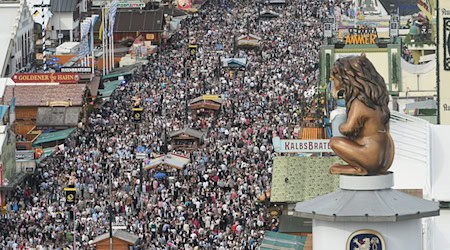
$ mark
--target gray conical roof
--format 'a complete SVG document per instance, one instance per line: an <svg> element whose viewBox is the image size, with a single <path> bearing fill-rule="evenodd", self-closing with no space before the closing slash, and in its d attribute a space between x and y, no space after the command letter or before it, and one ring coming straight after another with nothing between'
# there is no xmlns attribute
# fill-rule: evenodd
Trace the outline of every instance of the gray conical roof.
<svg viewBox="0 0 450 250"><path fill-rule="evenodd" d="M439 215L439 203L421 199L393 189L389 188L387 189L361 191L363 190L348 190L342 189L301 203L297 203L294 214L297 216L327 221L356 222L393 222L435 216Z"/></svg>

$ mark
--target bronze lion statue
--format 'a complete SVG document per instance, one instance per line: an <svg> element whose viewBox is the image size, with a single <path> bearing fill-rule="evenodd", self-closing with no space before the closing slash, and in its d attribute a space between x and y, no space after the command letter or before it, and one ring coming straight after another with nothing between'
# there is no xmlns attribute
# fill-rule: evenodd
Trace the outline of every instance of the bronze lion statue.
<svg viewBox="0 0 450 250"><path fill-rule="evenodd" d="M389 96L386 85L383 78L376 70L372 63L363 54L360 56L352 56L339 59L334 63L331 74L331 80L334 81L333 96L335 99L339 95L343 95L346 102L347 121L339 126L339 131L345 136L341 137L332 137L330 141L330 146L337 155L349 164L347 165L336 164L330 167L329 171L333 174L364 175L375 175L385 173L390 167L394 158L394 144L389 131L390 110L388 108Z"/></svg>

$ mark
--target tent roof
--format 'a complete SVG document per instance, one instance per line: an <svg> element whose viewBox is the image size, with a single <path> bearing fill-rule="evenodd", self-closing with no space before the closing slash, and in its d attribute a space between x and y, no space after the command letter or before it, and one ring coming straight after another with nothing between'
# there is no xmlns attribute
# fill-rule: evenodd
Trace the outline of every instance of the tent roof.
<svg viewBox="0 0 450 250"><path fill-rule="evenodd" d="M260 17L267 18L274 18L279 17L282 15L274 11L270 10L265 10L260 13Z"/></svg>
<svg viewBox="0 0 450 250"><path fill-rule="evenodd" d="M239 37L238 36L238 40L262 40L262 38L258 36L251 34L247 35L243 35Z"/></svg>
<svg viewBox="0 0 450 250"><path fill-rule="evenodd" d="M126 231L120 230L113 230L112 236L115 238L125 241L131 244L135 244L138 242L139 238L138 236L130 233ZM105 240L109 239L109 233L106 233L96 237L93 241L94 244L99 242Z"/></svg>
<svg viewBox="0 0 450 250"><path fill-rule="evenodd" d="M33 144L33 146L37 146L44 143L56 141L65 139L76 129L74 128L68 128L70 129L60 130L55 132L45 133L40 134L36 140Z"/></svg>
<svg viewBox="0 0 450 250"><path fill-rule="evenodd" d="M220 98L220 96L208 95L204 95L197 97L191 100L190 103L191 104L196 103L202 101L209 101L214 102L220 104L224 103L223 102L223 99ZM218 98L215 98L216 97Z"/></svg>
<svg viewBox="0 0 450 250"><path fill-rule="evenodd" d="M98 95L102 98L109 98L117 87L121 84L122 81L121 80L117 80L115 81L105 82L104 85L104 89L99 89L98 91Z"/></svg>
<svg viewBox="0 0 450 250"><path fill-rule="evenodd" d="M205 134L204 132L196 130L189 128L185 128L180 130L172 132L171 132L169 136L171 137L171 138L184 133L197 138L202 139Z"/></svg>
<svg viewBox="0 0 450 250"><path fill-rule="evenodd" d="M223 66L226 67L246 67L247 63L247 59L245 58L225 58L221 61L223 61Z"/></svg>

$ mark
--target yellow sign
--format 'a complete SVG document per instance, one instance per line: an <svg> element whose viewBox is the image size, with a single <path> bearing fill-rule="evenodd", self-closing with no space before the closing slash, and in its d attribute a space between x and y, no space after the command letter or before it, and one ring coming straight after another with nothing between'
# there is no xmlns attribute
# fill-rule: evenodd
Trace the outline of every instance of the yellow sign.
<svg viewBox="0 0 450 250"><path fill-rule="evenodd" d="M70 101L49 101L48 103L47 101L47 106L54 107L65 107L72 106L72 102Z"/></svg>
<svg viewBox="0 0 450 250"><path fill-rule="evenodd" d="M219 99L219 96L217 95L203 95L202 98L204 100L215 100Z"/></svg>
<svg viewBox="0 0 450 250"><path fill-rule="evenodd" d="M375 34L354 34L350 35L350 34L345 36L345 45L358 45L363 44L365 45L370 44L374 44L376 43L375 40L377 37L377 35Z"/></svg>
<svg viewBox="0 0 450 250"><path fill-rule="evenodd" d="M75 200L76 190L76 188L64 188L64 190L66 193L66 202L69 204L73 204Z"/></svg>
<svg viewBox="0 0 450 250"><path fill-rule="evenodd" d="M345 37L345 45L361 45L376 44L376 40L378 36L377 34L377 30L374 28L372 28L364 26L359 26L361 27L357 27L348 29L348 33Z"/></svg>

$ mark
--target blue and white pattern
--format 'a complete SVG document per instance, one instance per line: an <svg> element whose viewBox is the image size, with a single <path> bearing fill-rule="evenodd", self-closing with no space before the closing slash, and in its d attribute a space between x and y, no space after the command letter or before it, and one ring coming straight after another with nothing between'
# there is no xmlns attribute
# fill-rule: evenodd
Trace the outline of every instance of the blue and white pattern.
<svg viewBox="0 0 450 250"><path fill-rule="evenodd" d="M113 34L114 27L116 14L117 10L118 2L117 0L113 0L110 5L108 12L109 20L110 20L109 24L110 26L108 30L108 37L111 37Z"/></svg>

